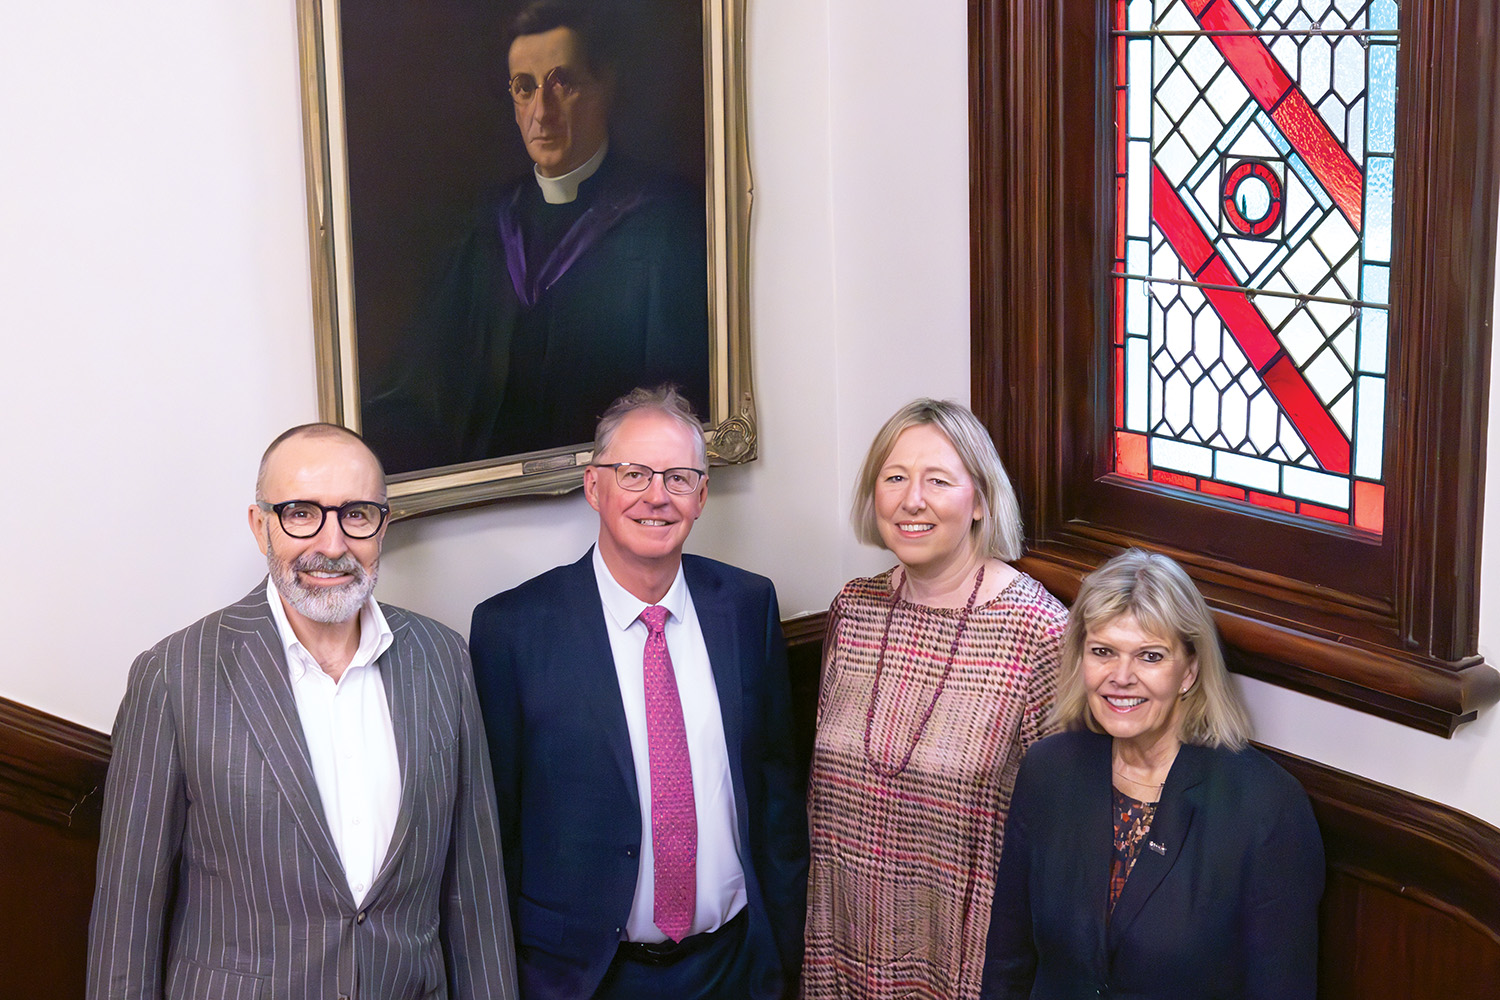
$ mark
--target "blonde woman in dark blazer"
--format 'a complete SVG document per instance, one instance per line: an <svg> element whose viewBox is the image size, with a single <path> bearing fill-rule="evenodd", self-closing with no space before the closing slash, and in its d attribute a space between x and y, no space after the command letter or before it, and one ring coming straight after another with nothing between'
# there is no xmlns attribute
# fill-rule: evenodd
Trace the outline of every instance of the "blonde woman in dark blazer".
<svg viewBox="0 0 1500 1000"><path fill-rule="evenodd" d="M1059 721L1075 728L1038 743L1021 764L999 867L985 962L983 997L1037 999L1113 996L1165 1000L1312 1000L1316 994L1317 909L1325 878L1321 840L1306 795L1294 779L1247 744L1249 722L1229 682L1211 615L1188 576L1168 557L1132 550L1108 562L1086 580L1069 616L1056 711Z"/></svg>

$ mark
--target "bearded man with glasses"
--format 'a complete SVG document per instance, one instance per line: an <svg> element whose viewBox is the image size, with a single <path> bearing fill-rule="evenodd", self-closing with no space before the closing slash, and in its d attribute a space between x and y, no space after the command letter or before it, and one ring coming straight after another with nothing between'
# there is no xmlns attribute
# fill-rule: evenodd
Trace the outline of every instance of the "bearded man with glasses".
<svg viewBox="0 0 1500 1000"><path fill-rule="evenodd" d="M88 968L89 1000L221 997L515 999L514 959L489 762L466 649L459 635L429 619L372 599L388 511L381 464L355 433L331 424L292 428L270 444L261 461L248 521L270 572L244 599L165 639L135 660L115 728L105 796Z"/></svg>
<svg viewBox="0 0 1500 1000"><path fill-rule="evenodd" d="M700 176L690 180L628 157L611 145L610 118L620 81L612 48L619 30L604 21L601 4L563 0L536 0L516 16L508 52L507 99L534 169L483 199L441 284L403 347L402 364L364 399L365 431L394 472L580 444L590 439L596 418L612 400L638 385L673 382L702 410L709 405L709 339L706 201Z"/></svg>
<svg viewBox="0 0 1500 1000"><path fill-rule="evenodd" d="M802 783L793 759L787 666L775 591L769 580L710 559L683 554L684 544L706 501L709 480L702 427L681 395L666 388L636 391L609 407L599 424L583 490L600 519L598 544L574 564L558 567L475 608L471 636L477 684L490 742L518 948L520 986L525 1000L780 1000L798 976L805 911L808 843Z"/></svg>

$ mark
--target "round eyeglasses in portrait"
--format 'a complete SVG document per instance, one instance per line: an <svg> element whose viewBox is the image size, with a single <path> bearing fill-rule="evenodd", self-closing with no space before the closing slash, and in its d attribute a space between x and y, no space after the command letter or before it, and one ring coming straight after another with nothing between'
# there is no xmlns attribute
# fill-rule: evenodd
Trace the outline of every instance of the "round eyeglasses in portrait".
<svg viewBox="0 0 1500 1000"><path fill-rule="evenodd" d="M585 83L564 66L556 66L547 72L540 84L530 73L519 73L509 79L509 90L515 104L519 106L528 105L536 96L540 90L545 90L554 101L567 101L572 99Z"/></svg>

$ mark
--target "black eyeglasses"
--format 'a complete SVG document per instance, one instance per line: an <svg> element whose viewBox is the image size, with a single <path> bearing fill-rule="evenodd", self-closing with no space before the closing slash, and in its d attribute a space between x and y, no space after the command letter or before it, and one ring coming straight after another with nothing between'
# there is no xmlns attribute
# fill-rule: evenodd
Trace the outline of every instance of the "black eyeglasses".
<svg viewBox="0 0 1500 1000"><path fill-rule="evenodd" d="M346 536L353 539L366 539L376 535L389 512L388 504L371 501L350 501L338 506L327 506L310 500L289 500L273 504L257 500L257 506L264 511L275 513L284 532L293 538L310 538L321 532L327 512L336 514L339 527Z"/></svg>
<svg viewBox="0 0 1500 1000"><path fill-rule="evenodd" d="M618 485L627 491L640 492L647 490L653 478L658 475L662 476L664 487L670 494L685 495L695 492L706 474L706 470L684 467L677 467L659 471L641 464L623 463L591 463L593 467L614 469Z"/></svg>

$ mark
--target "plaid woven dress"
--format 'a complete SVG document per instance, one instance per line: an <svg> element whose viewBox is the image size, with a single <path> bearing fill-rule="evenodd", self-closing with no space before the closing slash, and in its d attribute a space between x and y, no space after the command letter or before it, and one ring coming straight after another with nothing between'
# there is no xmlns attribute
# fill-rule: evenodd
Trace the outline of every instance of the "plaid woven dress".
<svg viewBox="0 0 1500 1000"><path fill-rule="evenodd" d="M959 644L946 684L934 704L962 611L900 601L891 613L891 572L847 584L830 609L830 656L822 680L809 794L811 865L802 995L810 1000L918 1000L968 1000L978 995L1003 824L1023 750L1043 736L1042 722L1052 702L1067 610L1036 581L1022 573L989 602L974 609ZM865 731L870 722L869 754L886 774L901 765L929 705L935 708L904 772L885 777L866 760ZM888 612L892 615L877 700L871 705L876 669Z"/></svg>

